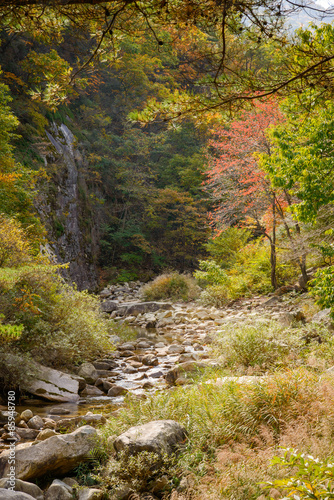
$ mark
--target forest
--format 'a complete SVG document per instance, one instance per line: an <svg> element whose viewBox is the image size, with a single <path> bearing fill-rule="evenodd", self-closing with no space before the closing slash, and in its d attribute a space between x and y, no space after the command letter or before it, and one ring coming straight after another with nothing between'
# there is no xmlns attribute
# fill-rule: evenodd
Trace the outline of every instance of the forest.
<svg viewBox="0 0 334 500"><path fill-rule="evenodd" d="M196 356L185 361L199 362L194 379L176 378L175 389L142 402L128 396L126 411L107 421L102 451L76 474L81 488L96 485L105 499L264 500L271 498L326 499L334 496L331 368L334 364L333 343L334 301L334 51L334 9L308 1L254 0L4 0L0 2L0 352L1 403L13 387L25 399L23 364L37 362L48 368L78 374L81 364L117 357L112 337L130 345L134 363L144 364L133 345L139 328L170 328L168 316L178 325L183 307L188 308L187 327L206 315L207 328L219 328L202 336L203 348L216 363L203 367ZM180 459L163 456L158 466L152 457L120 455L108 462L108 439L127 427L149 422L150 417L182 421L190 441ZM142 301L172 303L173 314L146 318L149 310L124 319L116 307L110 318L100 303L107 296L119 302L139 286ZM211 387L211 380L259 377L266 382ZM281 302L269 317L254 310L270 300ZM233 319L227 328L219 313ZM240 325L233 315L239 313L246 321ZM318 313L325 322L311 323ZM70 498L83 499L76 489ZM155 483L167 478L161 489ZM123 497L119 486L128 488ZM147 471L147 461L155 464Z"/></svg>

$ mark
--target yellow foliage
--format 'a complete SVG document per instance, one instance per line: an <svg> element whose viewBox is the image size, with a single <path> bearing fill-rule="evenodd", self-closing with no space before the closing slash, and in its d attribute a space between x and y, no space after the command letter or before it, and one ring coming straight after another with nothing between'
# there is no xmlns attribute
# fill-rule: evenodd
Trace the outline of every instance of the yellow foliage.
<svg viewBox="0 0 334 500"><path fill-rule="evenodd" d="M18 221L3 214L0 214L0 267L16 267L29 261L31 257L31 248L23 229Z"/></svg>

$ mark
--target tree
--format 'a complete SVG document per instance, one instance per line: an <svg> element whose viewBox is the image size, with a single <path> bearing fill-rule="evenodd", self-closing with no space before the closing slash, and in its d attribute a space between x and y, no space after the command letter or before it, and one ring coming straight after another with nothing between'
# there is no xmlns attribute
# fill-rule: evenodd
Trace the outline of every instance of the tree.
<svg viewBox="0 0 334 500"><path fill-rule="evenodd" d="M107 2L100 0L56 0L46 3L42 0L3 0L0 7L0 17L3 28L9 35L2 47L3 51L20 32L35 39L38 43L59 44L66 34L70 33L86 41L80 49L77 42L69 65L65 64L62 72L48 73L40 89L35 89L34 96L47 100L53 105L57 105L57 95L62 100L71 91L79 74L90 75L93 60L111 64L119 59L119 44L125 33L135 37L150 32L155 40L157 52L163 51L177 39L186 39L189 32L194 33L194 39L205 41L195 55L189 53L184 63L188 68L205 67L206 74L197 78L195 69L192 79L196 84L196 89L180 89L167 95L163 101L151 101L146 111L146 119L159 116L176 119L185 114L202 114L208 110L215 111L235 103L239 106L246 101L284 91L297 91L314 80L324 90L324 81L328 82L333 71L333 52L313 49L309 53L303 49L303 41L299 41L299 48L304 55L297 64L294 58L294 44L290 45L282 23L291 14L303 9L320 17L334 12L309 5L303 0L299 2L275 0L237 0L233 2L226 0L151 0L147 1L117 0ZM270 65L261 71L251 66L248 53L256 51L260 43L266 44ZM283 51L292 53L280 63L281 71L277 71L278 53ZM163 32L172 33L172 41L166 41ZM57 69L61 69L62 63L58 60Z"/></svg>
<svg viewBox="0 0 334 500"><path fill-rule="evenodd" d="M270 128L279 124L284 131L285 119L275 100L265 102L257 102L252 110L243 112L240 118L231 122L228 129L224 128L219 129L216 140L209 143L214 153L209 156L206 185L215 201L216 207L212 214L212 222L218 231L234 224L245 225L253 229L257 235L262 235L269 240L271 255L271 280L273 288L277 288L276 270L277 238L276 232L278 224L283 224L290 242L293 242L293 233L286 216L286 209L291 199L287 191L280 186L273 187L265 171L259 164L259 156L261 154L270 160L272 146L267 134ZM305 257L305 251L301 257L296 257L304 277L307 281ZM299 224L295 223L294 227L295 231L300 232Z"/></svg>

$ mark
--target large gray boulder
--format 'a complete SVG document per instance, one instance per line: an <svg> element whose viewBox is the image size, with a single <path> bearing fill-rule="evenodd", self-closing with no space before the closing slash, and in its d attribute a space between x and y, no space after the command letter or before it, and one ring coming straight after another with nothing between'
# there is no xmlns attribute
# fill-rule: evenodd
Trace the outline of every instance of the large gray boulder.
<svg viewBox="0 0 334 500"><path fill-rule="evenodd" d="M20 388L23 390L35 395L52 401L67 402L73 402L78 401L79 397L78 393L79 387L79 383L75 378L70 375L57 370L46 367L29 359L29 364L26 378L20 381ZM26 362L17 355L9 354L5 356L1 356L1 364L5 363L8 368L12 366L26 366Z"/></svg>
<svg viewBox="0 0 334 500"><path fill-rule="evenodd" d="M139 314L143 314L153 312L160 310L167 310L172 309L172 304L168 303L156 302L142 302L140 303L123 303L117 310L117 314L121 316L136 316Z"/></svg>
<svg viewBox="0 0 334 500"><path fill-rule="evenodd" d="M36 500L43 500L44 498L43 491L36 485L19 479L15 479L15 491L23 493L29 495ZM0 480L0 488L8 489L12 487L12 482L8 479L4 478ZM0 499L5 498L5 495L3 498L0 492Z"/></svg>
<svg viewBox="0 0 334 500"><path fill-rule="evenodd" d="M87 425L77 429L73 432L69 434L57 435L32 445L31 443L20 444L16 446L16 478L26 480L42 476L49 472L60 474L65 474L71 470L84 460L96 444L97 436L97 431L92 427ZM0 455L0 477L6 477L9 472L9 450L5 450Z"/></svg>
<svg viewBox="0 0 334 500"><path fill-rule="evenodd" d="M63 482L63 481L57 479L53 481L51 485L48 489L46 493L45 498L47 500L73 500L72 487Z"/></svg>
<svg viewBox="0 0 334 500"><path fill-rule="evenodd" d="M114 447L117 452L124 450L131 454L135 454L144 451L153 452L159 454L163 453L172 454L177 448L177 446L182 444L186 438L186 431L178 422L171 420L157 420L138 426L132 427L115 439L114 443Z"/></svg>
<svg viewBox="0 0 334 500"><path fill-rule="evenodd" d="M101 304L101 308L103 312L110 313L118 309L118 303L110 300L104 300Z"/></svg>

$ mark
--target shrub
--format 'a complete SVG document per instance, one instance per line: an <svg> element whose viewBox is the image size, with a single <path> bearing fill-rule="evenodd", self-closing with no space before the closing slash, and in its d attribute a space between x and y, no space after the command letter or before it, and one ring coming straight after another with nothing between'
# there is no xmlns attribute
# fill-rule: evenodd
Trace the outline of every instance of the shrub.
<svg viewBox="0 0 334 500"><path fill-rule="evenodd" d="M228 227L227 229L221 232L218 236L211 238L206 246L206 248L215 261L223 268L231 268L236 262L238 253L247 243L251 238L252 234L250 230L234 227Z"/></svg>
<svg viewBox="0 0 334 500"><path fill-rule="evenodd" d="M300 500L314 499L315 500L326 500L330 498L334 498L334 463L329 460L323 462L307 454L299 453L294 450L286 450L283 457L275 457L272 461L272 465L282 465L289 468L294 468L294 474L285 479L278 479L272 482L265 483L268 489L274 487L284 491L288 493L288 497Z"/></svg>
<svg viewBox="0 0 334 500"><path fill-rule="evenodd" d="M323 308L331 308L331 315L334 320L334 266L330 266L324 269L319 269L316 273L315 277L310 283L313 287L310 293L317 298L316 303Z"/></svg>
<svg viewBox="0 0 334 500"><path fill-rule="evenodd" d="M59 366L73 365L87 359L92 359L105 350L113 350L107 335L112 332L111 324L105 318L100 310L99 299L85 292L80 292L64 283L58 273L58 266L36 264L14 269L4 268L0 270L0 307L4 316L2 328L6 325L20 326L21 330L19 338L12 341L21 352L30 352L36 358L50 365Z"/></svg>
<svg viewBox="0 0 334 500"><path fill-rule="evenodd" d="M195 299L199 294L199 289L195 281L191 276L180 274L177 272L171 272L171 273L160 275L152 282L143 286L142 291L143 297L147 300L159 300L168 299L189 301Z"/></svg>

